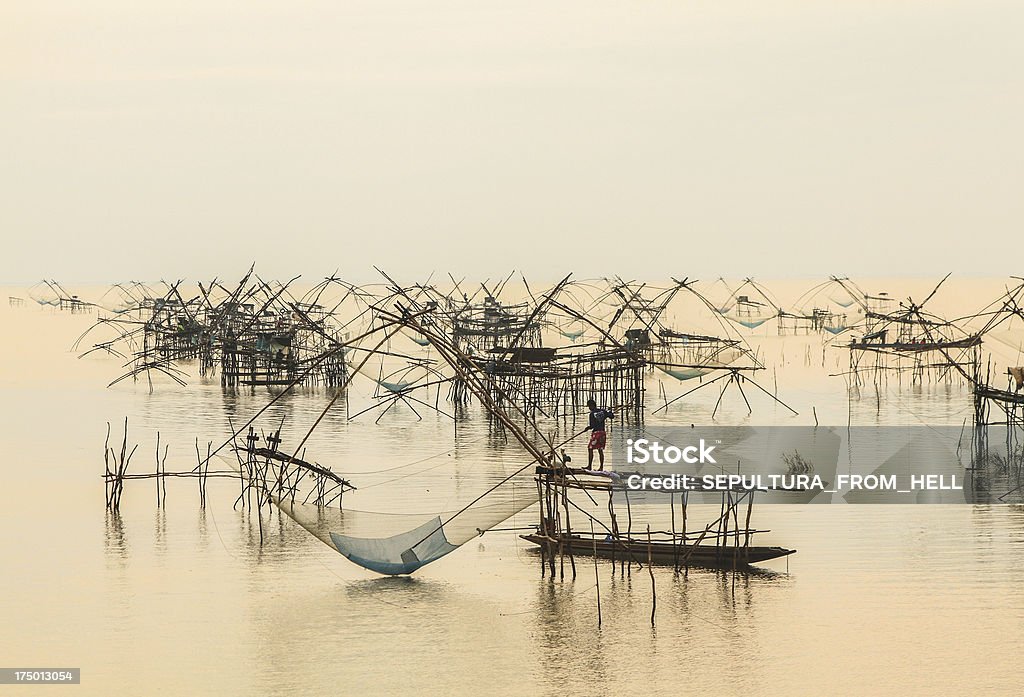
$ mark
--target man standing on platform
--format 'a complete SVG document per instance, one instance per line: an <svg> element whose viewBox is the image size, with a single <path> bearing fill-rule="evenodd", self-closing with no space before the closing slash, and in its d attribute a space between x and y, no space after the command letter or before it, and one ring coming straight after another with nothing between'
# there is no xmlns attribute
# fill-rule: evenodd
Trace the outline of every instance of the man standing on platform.
<svg viewBox="0 0 1024 697"><path fill-rule="evenodd" d="M594 451L598 451L599 459L599 472L604 470L604 450L606 443L606 432L605 421L614 417L613 413L606 409L598 409L595 399L591 399L586 403L590 411L588 430L592 431L588 446L588 462L587 469L592 469Z"/></svg>

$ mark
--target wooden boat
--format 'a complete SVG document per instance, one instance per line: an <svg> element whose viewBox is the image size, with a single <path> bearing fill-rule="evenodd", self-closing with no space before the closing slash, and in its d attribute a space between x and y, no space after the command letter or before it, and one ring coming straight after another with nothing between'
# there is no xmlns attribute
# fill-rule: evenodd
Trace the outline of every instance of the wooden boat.
<svg viewBox="0 0 1024 697"><path fill-rule="evenodd" d="M984 385L975 385L974 394L979 397L990 399L994 401L1011 404L1024 404L1024 393L999 389Z"/></svg>
<svg viewBox="0 0 1024 697"><path fill-rule="evenodd" d="M685 546L663 541L652 541L649 545L646 540L607 540L571 535L560 538L564 549L574 555L587 556L593 555L596 547L597 556L605 558L625 559L631 557L642 563L646 563L649 550L652 563L660 565L684 565L714 568L741 568L757 563L790 555L797 551L775 546L750 546L742 547L705 545ZM558 549L558 540L549 539L538 534L520 535L522 539L542 547Z"/></svg>
<svg viewBox="0 0 1024 697"><path fill-rule="evenodd" d="M849 343L849 348L871 351L888 352L919 353L940 350L965 349L980 345L982 341L980 336L974 335L959 339L913 342L885 342L885 331L864 337L860 340L854 340ZM874 338L880 338L880 341L873 341Z"/></svg>

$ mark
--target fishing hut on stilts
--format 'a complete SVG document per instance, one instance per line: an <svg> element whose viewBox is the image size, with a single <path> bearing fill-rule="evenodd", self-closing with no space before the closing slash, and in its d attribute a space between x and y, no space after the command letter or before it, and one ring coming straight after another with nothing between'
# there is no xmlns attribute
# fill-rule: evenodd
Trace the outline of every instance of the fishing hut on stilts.
<svg viewBox="0 0 1024 697"><path fill-rule="evenodd" d="M926 382L952 382L959 379L967 383L972 382L980 360L981 332L967 332L955 322L927 312L925 306L946 280L948 274L920 304L909 299L895 310L883 311L872 305L865 314L864 333L859 337L854 337L847 345L850 357L849 375L853 386L858 387L865 383L862 373L870 373L874 383L888 382L889 374L895 375L898 382L902 383L904 374L909 374L911 384L922 384ZM882 298L888 301L888 296L868 296L868 300Z"/></svg>

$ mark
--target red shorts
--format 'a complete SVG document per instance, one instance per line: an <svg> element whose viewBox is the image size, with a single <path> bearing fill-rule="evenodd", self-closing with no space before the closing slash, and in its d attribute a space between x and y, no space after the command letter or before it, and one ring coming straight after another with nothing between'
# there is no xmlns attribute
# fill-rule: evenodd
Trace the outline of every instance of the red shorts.
<svg viewBox="0 0 1024 697"><path fill-rule="evenodd" d="M606 431L602 430L596 430L592 432L588 445L588 450L604 450L606 443Z"/></svg>

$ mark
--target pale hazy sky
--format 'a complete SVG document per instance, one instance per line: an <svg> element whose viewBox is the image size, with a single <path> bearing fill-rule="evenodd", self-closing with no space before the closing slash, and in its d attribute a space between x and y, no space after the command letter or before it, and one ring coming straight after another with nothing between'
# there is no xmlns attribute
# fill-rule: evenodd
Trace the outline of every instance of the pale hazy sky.
<svg viewBox="0 0 1024 697"><path fill-rule="evenodd" d="M979 1L662 2L310 1L211 0L175 2L6 0L0 7L0 230L0 281L145 279L238 274L253 259L266 276L321 276L338 268L348 277L371 277L373 263L409 280L442 269L484 278L516 267L539 277L620 273L637 277L750 275L1016 273L1024 201L1021 189L1024 160L1024 3Z"/></svg>

